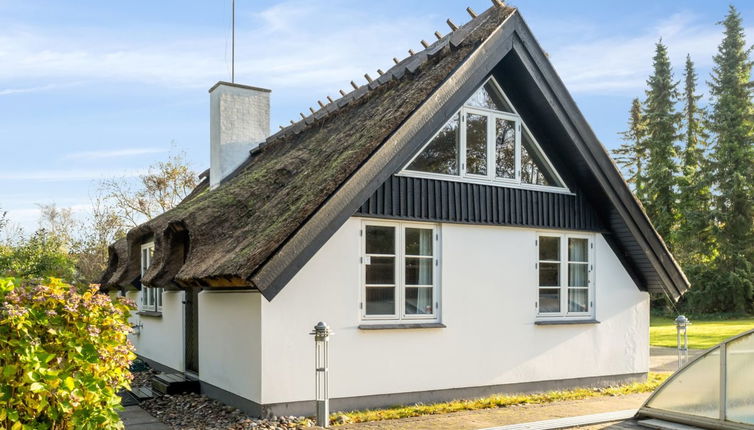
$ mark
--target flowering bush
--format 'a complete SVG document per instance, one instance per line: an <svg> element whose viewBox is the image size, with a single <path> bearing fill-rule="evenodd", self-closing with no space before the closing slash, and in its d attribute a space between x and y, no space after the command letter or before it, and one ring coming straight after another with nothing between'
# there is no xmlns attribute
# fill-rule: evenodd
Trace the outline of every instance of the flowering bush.
<svg viewBox="0 0 754 430"><path fill-rule="evenodd" d="M71 429L117 429L124 428L117 413L120 407L120 397L116 394L120 389L129 387L131 378L128 365L135 357L133 346L126 337L130 329L127 319L133 305L124 299L112 300L106 295L98 293L96 288L79 289L54 278L42 283L0 277L0 428L11 430L44 429L54 430Z"/></svg>

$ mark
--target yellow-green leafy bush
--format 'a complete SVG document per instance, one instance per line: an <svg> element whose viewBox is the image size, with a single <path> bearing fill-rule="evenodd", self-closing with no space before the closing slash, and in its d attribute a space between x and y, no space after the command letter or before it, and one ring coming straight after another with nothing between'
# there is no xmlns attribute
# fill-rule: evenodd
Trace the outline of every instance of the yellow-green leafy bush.
<svg viewBox="0 0 754 430"><path fill-rule="evenodd" d="M130 329L127 319L133 305L124 299L112 300L106 295L98 293L95 287L77 288L56 279L39 282L0 278L0 428L11 430L44 429L54 430L71 429L117 429L124 428L117 413L120 407L119 389L130 386L129 364L134 359L133 346L126 337Z"/></svg>

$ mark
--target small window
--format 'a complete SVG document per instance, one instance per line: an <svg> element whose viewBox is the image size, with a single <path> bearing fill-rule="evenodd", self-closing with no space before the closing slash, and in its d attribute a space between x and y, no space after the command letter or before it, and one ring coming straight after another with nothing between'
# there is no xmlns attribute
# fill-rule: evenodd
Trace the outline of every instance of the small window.
<svg viewBox="0 0 754 430"><path fill-rule="evenodd" d="M434 225L429 225L402 223L369 222L364 224L363 235L363 293L362 314L364 319L385 320L427 319L437 320L438 287L437 272L439 262L436 255L439 238Z"/></svg>
<svg viewBox="0 0 754 430"><path fill-rule="evenodd" d="M467 180L471 182L543 187L553 190L565 190L565 186L533 137L511 105L494 79L490 78L464 105L406 166L404 174L447 179Z"/></svg>
<svg viewBox="0 0 754 430"><path fill-rule="evenodd" d="M487 158L488 152L487 148L488 132L487 126L488 118L486 115L467 113L466 116L466 172L470 175L474 175L487 176L487 169L488 165Z"/></svg>
<svg viewBox="0 0 754 430"><path fill-rule="evenodd" d="M515 121L502 118L496 119L495 138L496 168L496 177L504 179L515 180L516 174L516 125Z"/></svg>
<svg viewBox="0 0 754 430"><path fill-rule="evenodd" d="M538 315L543 317L560 316L593 316L593 287L591 277L593 266L591 254L592 244L591 237L587 236L564 234L541 234L537 241L537 253L538 257L537 266L538 292L537 305Z"/></svg>
<svg viewBox="0 0 754 430"><path fill-rule="evenodd" d="M142 311L161 312L162 310L162 298L163 288L159 288L143 286L141 292ZM141 275L144 275L152 262L154 251L154 242L141 245Z"/></svg>

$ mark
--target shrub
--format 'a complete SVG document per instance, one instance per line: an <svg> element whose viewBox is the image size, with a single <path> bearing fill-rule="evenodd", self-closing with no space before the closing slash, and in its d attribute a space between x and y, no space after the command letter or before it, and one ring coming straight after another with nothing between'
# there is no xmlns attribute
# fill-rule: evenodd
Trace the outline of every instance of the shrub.
<svg viewBox="0 0 754 430"><path fill-rule="evenodd" d="M119 429L123 427L117 412L120 408L120 397L116 394L120 389L129 387L131 378L128 365L135 357L133 346L126 338L130 328L127 319L133 305L124 299L112 300L106 295L100 294L94 286L80 289L53 278L42 283L25 280L0 278L0 387L0 428L11 430L44 429L54 430L71 429Z"/></svg>

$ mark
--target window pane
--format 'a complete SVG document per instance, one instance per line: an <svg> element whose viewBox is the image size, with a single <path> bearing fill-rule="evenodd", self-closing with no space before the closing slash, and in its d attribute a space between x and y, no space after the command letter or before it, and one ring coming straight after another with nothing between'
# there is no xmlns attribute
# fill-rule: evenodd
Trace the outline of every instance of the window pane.
<svg viewBox="0 0 754 430"><path fill-rule="evenodd" d="M560 186L541 155L535 148L533 143L526 132L522 133L521 158L521 179L522 183L541 185Z"/></svg>
<svg viewBox="0 0 754 430"><path fill-rule="evenodd" d="M588 268L587 264L579 263L569 263L568 266L569 286L574 287L588 287Z"/></svg>
<svg viewBox="0 0 754 430"><path fill-rule="evenodd" d="M466 139L466 170L468 174L487 175L487 116L475 114L467 114Z"/></svg>
<svg viewBox="0 0 754 430"><path fill-rule="evenodd" d="M405 313L410 315L423 314L433 314L433 288L412 288L405 288Z"/></svg>
<svg viewBox="0 0 754 430"><path fill-rule="evenodd" d="M366 226L366 254L386 254L391 255L395 254L395 228L387 226Z"/></svg>
<svg viewBox="0 0 754 430"><path fill-rule="evenodd" d="M568 312L588 312L588 289L578 289L570 288L568 294Z"/></svg>
<svg viewBox="0 0 754 430"><path fill-rule="evenodd" d="M454 175L459 175L459 115L457 114L451 118L432 140L407 168L409 170Z"/></svg>
<svg viewBox="0 0 754 430"><path fill-rule="evenodd" d="M728 344L727 349L727 415L729 420L741 423L754 424L754 334L750 334Z"/></svg>
<svg viewBox="0 0 754 430"><path fill-rule="evenodd" d="M515 179L515 122L502 119L496 119L496 176L502 178Z"/></svg>
<svg viewBox="0 0 754 430"><path fill-rule="evenodd" d="M539 286L560 286L560 263L539 263Z"/></svg>
<svg viewBox="0 0 754 430"><path fill-rule="evenodd" d="M371 285L390 285L395 284L395 257L370 257L371 263L366 265L366 284Z"/></svg>
<svg viewBox="0 0 754 430"><path fill-rule="evenodd" d="M539 259L541 260L560 261L560 238L556 237L540 236L539 241Z"/></svg>
<svg viewBox="0 0 754 430"><path fill-rule="evenodd" d="M500 95L492 82L488 81L484 86L479 88L465 104L469 106L477 107L513 113L512 109Z"/></svg>
<svg viewBox="0 0 754 430"><path fill-rule="evenodd" d="M405 260L406 267L405 268L405 281L406 285L433 285L433 259L427 258L406 257Z"/></svg>
<svg viewBox="0 0 754 430"><path fill-rule="evenodd" d="M710 353L706 356L694 362L679 372L674 379L663 385L652 400L646 405L651 408L669 410L676 412L713 418L719 418L720 398L720 354L719 349Z"/></svg>
<svg viewBox="0 0 754 430"><path fill-rule="evenodd" d="M539 289L539 312L542 313L560 312L560 289Z"/></svg>
<svg viewBox="0 0 754 430"><path fill-rule="evenodd" d="M390 315L395 314L395 287L368 287L366 290L366 315Z"/></svg>
<svg viewBox="0 0 754 430"><path fill-rule="evenodd" d="M588 240L581 238L568 238L568 249L569 261L576 262L588 262Z"/></svg>
<svg viewBox="0 0 754 430"><path fill-rule="evenodd" d="M406 255L410 255L433 256L433 241L432 235L433 231L432 229L410 228L405 228L405 249Z"/></svg>
<svg viewBox="0 0 754 430"><path fill-rule="evenodd" d="M161 308L163 303L162 295L163 291L163 288L157 288L156 290L155 288L156 296L156 305Z"/></svg>

